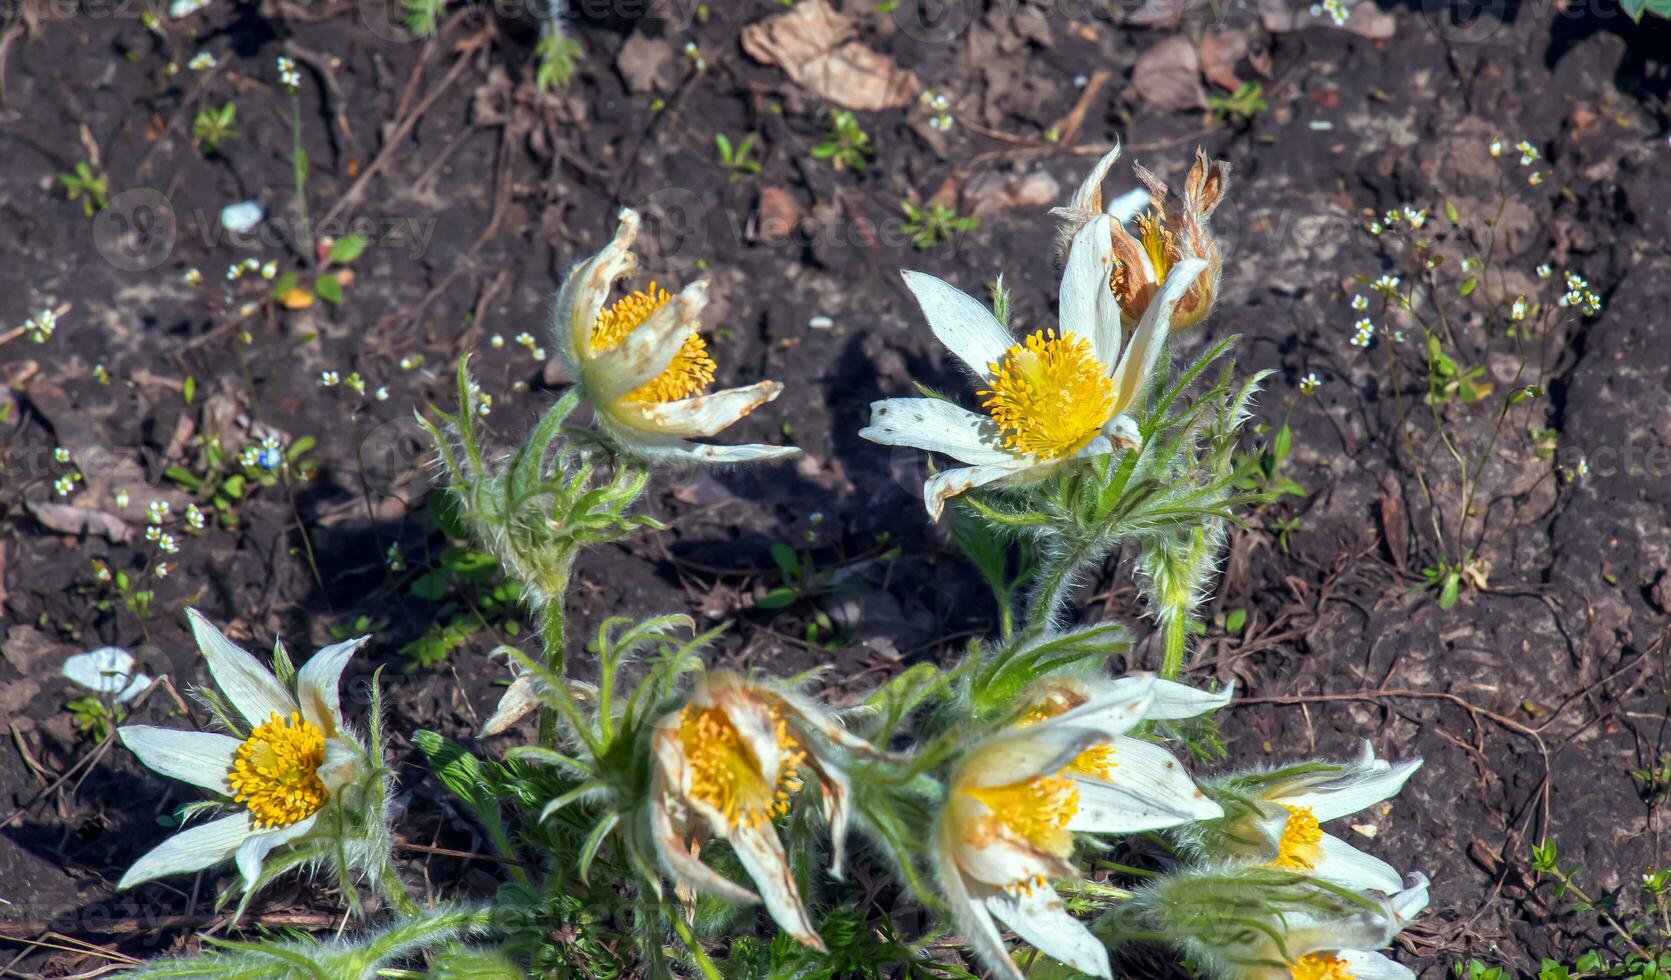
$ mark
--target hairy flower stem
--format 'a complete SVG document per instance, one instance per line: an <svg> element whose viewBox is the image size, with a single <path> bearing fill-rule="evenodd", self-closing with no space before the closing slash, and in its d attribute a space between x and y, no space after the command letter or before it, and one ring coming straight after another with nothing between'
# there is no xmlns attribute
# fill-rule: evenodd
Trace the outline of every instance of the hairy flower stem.
<svg viewBox="0 0 1671 980"><path fill-rule="evenodd" d="M566 682L566 666L564 652L566 632L566 595L567 577L565 574L561 588L545 601L541 610L542 622L542 638L545 666L552 676ZM542 704L539 714L539 732L540 744L555 747L557 743L557 714L555 709L547 704Z"/></svg>
<svg viewBox="0 0 1671 980"><path fill-rule="evenodd" d="M1159 672L1159 677L1164 680L1177 680L1184 664L1187 648L1188 624L1188 614L1186 609L1172 609L1166 619L1164 656Z"/></svg>
<svg viewBox="0 0 1671 980"><path fill-rule="evenodd" d="M403 917L410 918L420 914L419 906L406 890L402 879L391 856L386 854L383 861L384 867L377 877L379 888L385 900Z"/></svg>
<svg viewBox="0 0 1671 980"><path fill-rule="evenodd" d="M1095 538L1089 535L1077 535L1063 550L1047 558L1028 601L1025 621L1028 627L1047 626L1057 618L1067 603L1080 575L1092 561L1095 548Z"/></svg>

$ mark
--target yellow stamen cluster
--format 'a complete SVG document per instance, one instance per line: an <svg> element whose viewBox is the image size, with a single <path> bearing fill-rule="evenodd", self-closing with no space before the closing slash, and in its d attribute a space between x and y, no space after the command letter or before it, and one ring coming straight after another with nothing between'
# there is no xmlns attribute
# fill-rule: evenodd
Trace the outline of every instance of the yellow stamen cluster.
<svg viewBox="0 0 1671 980"><path fill-rule="evenodd" d="M1154 269L1154 281L1163 282L1179 256L1174 232L1167 228L1161 215L1152 210L1137 217L1139 240Z"/></svg>
<svg viewBox="0 0 1671 980"><path fill-rule="evenodd" d="M699 332L691 331L669 365L661 374L625 395L624 400L638 402L668 402L692 396L700 392L713 382L717 365L709 354L707 346ZM592 328L589 341L594 351L607 351L619 346L635 330L672 299L672 295L652 282L646 291L635 291L602 310Z"/></svg>
<svg viewBox="0 0 1671 980"><path fill-rule="evenodd" d="M807 756L777 709L769 709L774 723L774 736L781 757L775 774L763 773L760 763L721 707L686 706L680 714L679 734L691 775L690 797L719 811L731 828L759 829L777 817L787 813L792 795L804 786L798 769Z"/></svg>
<svg viewBox="0 0 1671 980"><path fill-rule="evenodd" d="M1319 842L1323 835L1319 822L1308 807L1283 805L1289 814L1280 837L1278 855L1270 866L1297 871L1310 871L1315 868Z"/></svg>
<svg viewBox="0 0 1671 980"><path fill-rule="evenodd" d="M964 791L990 808L996 821L1040 851L1064 858L1072 853L1072 835L1065 829L1079 808L1079 791L1072 781L1059 775L1037 777L1021 782L994 787L971 788Z"/></svg>
<svg viewBox="0 0 1671 980"><path fill-rule="evenodd" d="M324 761L324 738L320 729L294 712L286 719L275 713L268 722L255 728L236 751L228 777L235 801L247 805L254 826L265 828L287 827L311 816L323 806L328 792L317 774Z"/></svg>
<svg viewBox="0 0 1671 980"><path fill-rule="evenodd" d="M1290 965L1289 970L1292 980L1355 980L1346 963L1331 953L1312 953L1301 957Z"/></svg>
<svg viewBox="0 0 1671 980"><path fill-rule="evenodd" d="M998 426L1007 448L1047 460L1065 458L1084 448L1114 414L1115 394L1108 367L1095 357L1089 341L1070 332L1058 337L1053 330L1038 331L1008 350L1002 359L989 365L988 388L977 393L986 399L981 403Z"/></svg>

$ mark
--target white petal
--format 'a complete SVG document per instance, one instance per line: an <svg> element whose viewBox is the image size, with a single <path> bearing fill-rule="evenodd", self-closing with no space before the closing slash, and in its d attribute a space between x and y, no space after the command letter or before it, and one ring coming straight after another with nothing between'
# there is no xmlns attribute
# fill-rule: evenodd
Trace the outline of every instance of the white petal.
<svg viewBox="0 0 1671 980"><path fill-rule="evenodd" d="M318 815L311 815L289 826L265 831L257 830L237 848L235 861L247 885L253 886L259 877L263 861L272 850L304 835L314 826Z"/></svg>
<svg viewBox="0 0 1671 980"><path fill-rule="evenodd" d="M254 657L231 642L212 624L194 609L186 609L187 615L197 642L217 687L252 727L267 723L273 715L285 717L299 710L299 706L271 672L260 664Z"/></svg>
<svg viewBox="0 0 1671 980"><path fill-rule="evenodd" d="M820 775L824 802L823 809L831 840L832 854L830 873L833 878L840 879L844 876L844 863L846 840L850 817L851 786L846 774L838 767L813 760L812 765Z"/></svg>
<svg viewBox="0 0 1671 980"><path fill-rule="evenodd" d="M1319 843L1321 852L1311 873L1317 879L1359 891L1376 891L1391 895L1399 891L1403 882L1402 876L1391 865L1356 848L1333 835L1323 834Z"/></svg>
<svg viewBox="0 0 1671 980"><path fill-rule="evenodd" d="M785 853L772 825L768 823L760 827L739 826L730 834L729 841L758 890L762 901L776 923L798 941L807 946L822 951L826 948L813 926L803 906Z"/></svg>
<svg viewBox="0 0 1671 980"><path fill-rule="evenodd" d="M1109 283L1113 264L1110 218L1100 214L1080 228L1073 239L1062 275L1058 314L1059 331L1064 334L1071 333L1090 340L1094 356L1110 369L1117 362L1121 340L1120 311Z"/></svg>
<svg viewBox="0 0 1671 980"><path fill-rule="evenodd" d="M1234 684L1227 684L1219 691L1209 692L1188 685L1156 678L1151 691L1151 702L1144 718L1151 720L1176 720L1192 718L1224 707L1233 698Z"/></svg>
<svg viewBox="0 0 1671 980"><path fill-rule="evenodd" d="M670 402L617 402L611 409L627 424L664 435L684 438L715 435L761 406L776 399L783 390L783 383L767 380L745 387L733 388Z"/></svg>
<svg viewBox="0 0 1671 980"><path fill-rule="evenodd" d="M153 679L142 671L133 675L131 682L115 697L115 701L120 704L128 703L149 687L153 683Z"/></svg>
<svg viewBox="0 0 1671 980"><path fill-rule="evenodd" d="M650 807L652 832L658 855L664 868L675 880L696 890L714 895L726 901L738 904L753 904L759 902L759 897L747 889L719 875L692 855L685 843L683 833L675 827L665 803L665 787L659 787L663 791L654 793Z"/></svg>
<svg viewBox="0 0 1671 980"><path fill-rule="evenodd" d="M1098 162L1078 187L1070 200L1069 209L1079 211L1094 210L1100 208L1100 188L1110 170L1121 154L1121 145L1117 139L1114 145Z"/></svg>
<svg viewBox="0 0 1671 980"><path fill-rule="evenodd" d="M936 474L925 482L923 489L925 505L932 521L938 521L946 501L968 490L1023 475L1033 468L1031 465L1014 462L1003 464L993 464L949 469Z"/></svg>
<svg viewBox="0 0 1671 980"><path fill-rule="evenodd" d="M795 457L802 451L796 447L759 444L717 445L697 443L676 437L654 434L613 421L609 412L599 412L594 417L609 435L625 450L652 464L677 464L681 463L719 465L781 460Z"/></svg>
<svg viewBox="0 0 1671 980"><path fill-rule="evenodd" d="M1000 360L1015 342L1010 333L981 302L936 277L919 272L901 271L902 277L915 296L934 334L946 348L980 378L987 378L991 364Z"/></svg>
<svg viewBox="0 0 1671 980"><path fill-rule="evenodd" d="M1379 953L1359 950L1342 949L1336 952L1336 956L1346 964L1353 980L1415 980L1417 974Z"/></svg>
<svg viewBox="0 0 1671 980"><path fill-rule="evenodd" d="M987 909L1024 940L1051 957L1083 973L1111 980L1111 972L1106 947L1081 923L1068 912L1059 896L1047 883L1018 898L1001 890L994 890L983 899Z"/></svg>
<svg viewBox="0 0 1671 980"><path fill-rule="evenodd" d="M1152 674L1134 674L1121 679L1110 685L1101 693L1075 708L1049 719L1029 730L1035 731L1053 726L1092 728L1105 736L1101 741L1105 741L1129 731L1148 716L1155 679Z"/></svg>
<svg viewBox="0 0 1671 980"><path fill-rule="evenodd" d="M341 676L352 655L369 640L369 636L361 637L321 648L297 673L297 685L301 711L303 718L319 727L327 738L335 736L342 727L339 685Z"/></svg>
<svg viewBox="0 0 1671 980"><path fill-rule="evenodd" d="M1150 301L1113 376L1117 413L1123 412L1134 403L1146 384L1155 362L1164 346L1163 341L1169 330L1174 309L1207 265L1203 259L1183 258L1175 265Z"/></svg>
<svg viewBox="0 0 1671 980"><path fill-rule="evenodd" d="M1394 915L1401 924L1414 918L1427 908L1429 897L1429 879L1421 872L1413 872L1407 878L1405 888L1391 897L1389 904Z"/></svg>
<svg viewBox="0 0 1671 980"><path fill-rule="evenodd" d="M994 826L992 811L981 801L965 793L954 793L948 803L943 819L948 827L947 846L954 856L960 874L971 882L1001 887L1034 880L1039 876L1053 877L1076 873L1072 865L1041 851L1000 823Z"/></svg>
<svg viewBox="0 0 1671 980"><path fill-rule="evenodd" d="M163 775L204 788L221 796L232 796L227 778L240 741L224 734L180 730L150 726L124 726L118 729L118 738L147 767Z"/></svg>
<svg viewBox="0 0 1671 980"><path fill-rule="evenodd" d="M67 658L61 668L62 675L73 682L98 694L111 695L116 694L128 686L134 674L135 661L131 653L119 647L105 647L93 651L74 655Z"/></svg>
<svg viewBox="0 0 1671 980"><path fill-rule="evenodd" d="M964 757L954 778L955 787L966 789L992 788L1023 782L1045 774L1053 774L1090 746L1106 742L1110 736L1098 728L1057 723L1064 715L1022 728L1013 728L986 739Z"/></svg>
<svg viewBox="0 0 1671 980"><path fill-rule="evenodd" d="M624 208L619 215L617 231L611 241L598 253L573 269L560 289L555 306L553 325L554 345L576 370L590 355L590 332L609 297L615 282L631 273L637 264L631 249L640 225L638 213Z"/></svg>
<svg viewBox="0 0 1671 980"><path fill-rule="evenodd" d="M1392 766L1385 764L1365 770L1358 770L1326 783L1306 788L1291 795L1285 795L1276 801L1292 806L1308 807L1320 823L1356 813L1398 794L1406 782L1423 763L1418 757Z"/></svg>
<svg viewBox="0 0 1671 980"><path fill-rule="evenodd" d="M1142 445L1142 435L1138 422L1128 414L1122 413L1114 416L1103 428L1103 437L1114 447L1122 449L1135 449Z"/></svg>
<svg viewBox="0 0 1671 980"><path fill-rule="evenodd" d="M1089 459L1109 454L1114 451L1115 447L1108 437L1099 433L1088 442L1085 447L1075 454L1075 459Z"/></svg>
<svg viewBox="0 0 1671 980"><path fill-rule="evenodd" d="M357 778L361 770L364 755L359 749L342 738L330 738L325 741L324 758L317 775L329 793L335 793Z"/></svg>
<svg viewBox="0 0 1671 980"><path fill-rule="evenodd" d="M1152 197L1146 188L1139 187L1128 191L1118 196L1109 202L1107 212L1119 224L1123 226L1127 224L1151 204Z"/></svg>
<svg viewBox="0 0 1671 980"><path fill-rule="evenodd" d="M513 681L502 696L493 714L481 727L477 734L478 739L497 735L514 725L540 705L540 699L536 690L534 674L523 674Z"/></svg>
<svg viewBox="0 0 1671 980"><path fill-rule="evenodd" d="M1165 828L1195 821L1217 819L1223 815L1221 807L1202 794L1179 761L1169 752L1158 745L1122 736L1111 741L1113 767L1104 781L1070 772L1079 789L1080 808L1068 825L1075 832L1128 833Z"/></svg>
<svg viewBox="0 0 1671 980"><path fill-rule="evenodd" d="M199 871L224 861L231 857L252 831L248 811L240 812L187 829L170 837L133 864L118 883L117 890L123 890L146 881L175 874Z"/></svg>
<svg viewBox="0 0 1671 980"><path fill-rule="evenodd" d="M1002 447L997 427L990 418L947 401L931 398L891 398L871 403L871 424L858 433L860 437L882 445L907 447L942 453L970 465L1003 465L1015 463L1017 456Z"/></svg>
<svg viewBox="0 0 1671 980"><path fill-rule="evenodd" d="M937 852L937 861L948 910L965 943L996 980L1026 980L1010 957L1002 936L984 904L975 900L954 859L947 837L948 831L942 826L941 844Z"/></svg>

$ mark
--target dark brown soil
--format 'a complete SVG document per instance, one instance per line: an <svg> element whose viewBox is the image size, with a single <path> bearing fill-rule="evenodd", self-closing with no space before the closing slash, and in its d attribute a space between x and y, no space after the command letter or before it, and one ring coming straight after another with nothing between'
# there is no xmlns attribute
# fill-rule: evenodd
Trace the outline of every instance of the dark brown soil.
<svg viewBox="0 0 1671 980"><path fill-rule="evenodd" d="M534 24L515 12L455 8L430 42L380 27L375 4L216 1L201 13L148 32L132 9L27 2L0 12L0 328L71 303L56 337L0 346L3 631L0 701L10 732L0 756L0 933L21 958L8 975L66 975L107 961L64 949L63 936L149 957L213 925L214 874L112 895L122 868L168 832L155 821L188 798L115 747L98 753L61 708L76 693L56 672L66 654L120 644L181 687L205 679L178 610L192 604L247 642L311 650L366 616L378 633L359 680L384 663L394 731L469 732L492 707L503 668L482 656L498 639L484 630L435 668L407 672L400 652L437 613L408 590L445 543L421 505L428 482L412 408L451 402L449 367L466 350L495 405L490 421L509 444L553 397L539 366L511 339L525 330L541 340L559 274L605 241L621 204L643 208L654 226L651 267L665 283L711 276L722 381L782 378L788 392L725 437L804 446L801 464L660 477L645 505L676 529L589 552L578 569L579 636L606 614L694 611L705 625L731 620L715 659L787 672L833 659L839 699L993 627L988 596L914 498L924 460L858 440L872 398L960 384L894 272L920 267L975 291L1004 271L1024 322L1054 311L1053 229L1038 205L992 210L973 233L920 252L899 231L899 201L966 189L981 174L1050 176L1064 197L1117 134L1136 160L1178 178L1196 144L1236 165L1231 202L1219 215L1229 250L1219 313L1180 344L1239 331L1243 368L1275 368L1262 413L1275 424L1307 371L1325 380L1318 399L1296 401L1291 476L1310 491L1254 515L1234 539L1196 675L1238 679L1249 700L1225 719L1235 762L1351 752L1356 738L1427 764L1389 811L1370 813L1380 854L1435 879L1433 910L1408 936L1404 958L1432 979L1471 955L1520 970L1594 946L1601 933L1529 888L1528 846L1551 835L1597 893L1631 887L1642 870L1665 865L1664 812L1630 775L1666 752L1666 615L1671 604L1671 365L1664 315L1671 302L1671 158L1666 142L1671 30L1630 24L1609 5L1502 4L1459 26L1433 3L1392 6L1388 41L1321 27L1273 34L1247 9L1150 30L1122 23L1099 4L974 2L950 39L917 41L870 0L845 2L861 40L948 96L959 123L939 135L918 106L859 115L880 153L867 171L840 173L809 155L829 126L826 104L740 49L740 29L785 9L767 0L710 3L707 17L636 18L633 4L570 22L585 51L572 87L542 96L532 87ZM1587 479L1513 481L1540 466L1523 431L1496 450L1505 489L1486 497L1490 585L1442 611L1418 575L1441 554L1397 439L1389 378L1349 343L1351 275L1386 271L1361 216L1410 202L1493 201L1499 166L1482 149L1494 135L1539 146L1549 180L1510 189L1527 217L1506 239L1505 266L1579 269L1605 298L1605 313L1562 335L1543 401L1564 464L1591 463ZM187 536L147 618L97 606L93 559L138 575L155 549L48 531L24 507L53 497L54 445L74 449L90 488L71 501L108 508L109 488L133 487L127 521L139 531L147 492L186 504L161 470L195 460L194 433L246 433L238 418L318 441L314 480L262 490L237 506L237 528ZM225 204L259 199L275 227L292 213L289 106L273 67L281 53L299 61L312 211L368 219L378 239L356 264L344 304L242 318L222 296L225 268L247 256L300 266L290 236L239 246L216 223ZM1238 77L1262 81L1270 109L1237 126L1155 106L1131 80L1137 56L1170 37L1245 37ZM775 540L803 548L850 587L822 605L842 637L832 653L804 642L817 607L752 608L778 577L768 551ZM477 843L399 740L406 839L466 851ZM492 866L412 851L413 878L436 888L490 890ZM258 903L269 924L333 925L331 897L290 885ZM95 151L112 207L89 221L54 178ZM1127 576L1112 571L1088 588L1081 614L1144 621ZM731 182L713 150L715 134L759 133L762 174ZM206 156L189 136L197 109L236 100L238 137ZM619 59L630 39L665 47L668 67L634 93ZM358 371L386 402L319 387L323 370ZM1072 147L1039 140L1090 91ZM159 202L174 216L174 233L146 252ZM797 233L777 236L761 202L799 217ZM1243 635L1225 636L1224 613L1249 612ZM139 713L154 722L172 710L159 693ZM207 74L185 67L203 49L220 60ZM1284 546L1271 526L1298 519Z"/></svg>

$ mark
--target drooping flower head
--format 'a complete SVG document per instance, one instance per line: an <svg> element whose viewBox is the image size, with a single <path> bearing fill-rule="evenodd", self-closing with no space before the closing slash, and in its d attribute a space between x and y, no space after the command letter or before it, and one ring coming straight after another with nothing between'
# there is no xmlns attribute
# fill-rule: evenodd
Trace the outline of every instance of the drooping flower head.
<svg viewBox="0 0 1671 980"><path fill-rule="evenodd" d="M1321 886L1293 872L1250 867L1236 868L1209 865L1162 878L1137 893L1131 905L1146 917L1148 927L1164 933L1197 963L1204 974L1226 980L1414 980L1414 973L1380 953L1428 904L1428 878L1417 872L1390 893L1365 895Z"/></svg>
<svg viewBox="0 0 1671 980"><path fill-rule="evenodd" d="M338 803L358 809L363 800L344 801L345 790L381 768L344 724L340 708L338 681L352 654L368 640L368 636L325 647L285 681L231 641L193 609L186 613L219 695L237 716L222 719L235 734L179 730L150 726L124 726L117 731L122 742L150 769L211 791L232 813L177 833L138 860L118 883L120 890L165 875L198 871L234 857L247 886L257 882L263 861L273 849L311 834L326 808ZM289 667L280 647L274 660Z"/></svg>
<svg viewBox="0 0 1671 980"><path fill-rule="evenodd" d="M1050 880L1080 877L1072 859L1075 833L1118 833L1160 828L1221 816L1221 808L1199 792L1168 752L1125 736L1155 709L1155 679L1142 674L1110 683L1100 695L1066 705L1039 691L1017 723L985 739L966 754L953 774L938 831L936 856L947 900L964 939L994 976L1019 980L1022 976L1007 953L996 923L1001 921L1031 945L1082 972L1105 978L1111 975L1106 949L1065 907ZM1169 708L1201 693L1166 689L1161 698Z"/></svg>
<svg viewBox="0 0 1671 980"><path fill-rule="evenodd" d="M832 874L839 876L848 817L848 780L824 746L832 743L853 751L874 752L866 743L848 733L824 711L795 693L752 684L727 671L708 671L698 681L684 705L658 722L652 744L655 760L649 812L656 846L666 870L679 882L739 904L762 902L779 926L808 947L825 948L803 906L773 821L790 811L810 775L817 780L832 839ZM729 842L759 892L755 893L708 868L692 851L693 832L704 831Z"/></svg>
<svg viewBox="0 0 1671 980"><path fill-rule="evenodd" d="M624 450L652 462L679 461L730 463L789 458L800 451L792 447L761 445L720 446L691 442L691 438L713 436L780 394L783 386L774 380L703 394L715 378L716 365L700 332L700 317L707 300L707 282L694 282L675 295L654 284L611 302L614 284L634 273L638 259L632 249L641 223L637 212L623 208L615 237L604 249L572 270L558 294L553 326L554 344L593 408L599 424Z"/></svg>
<svg viewBox="0 0 1671 980"><path fill-rule="evenodd" d="M1039 480L1072 461L1135 446L1141 438L1132 413L1162 350L1172 311L1207 264L1191 257L1177 261L1128 342L1122 348L1122 313L1108 283L1114 267L1112 218L1098 214L1075 235L1061 283L1057 327L1036 330L1020 341L983 304L936 277L914 272L902 273L937 338L975 375L982 414L937 398L895 398L873 402L871 423L859 435L874 442L943 453L969 465L940 472L926 482L923 493L930 517L937 520L947 499L972 488L993 484L1019 484Z"/></svg>
<svg viewBox="0 0 1671 980"><path fill-rule="evenodd" d="M1302 873L1349 889L1390 893L1400 890L1401 876L1391 865L1322 830L1323 824L1367 809L1396 795L1422 764L1420 757L1394 765L1376 757L1370 742L1364 740L1358 758L1346 763L1317 762L1222 777L1202 783L1204 790L1224 804L1227 816L1221 825L1205 825L1193 845L1208 859L1235 861Z"/></svg>
<svg viewBox="0 0 1671 980"><path fill-rule="evenodd" d="M1222 265L1221 250L1208 225L1208 219L1225 196L1231 167L1227 161L1211 161L1198 149L1181 196L1169 190L1166 184L1146 168L1134 164L1135 176L1145 187L1116 197L1105 212L1114 217L1110 230L1114 264L1108 281L1126 323L1139 322L1176 265L1189 257L1205 261L1206 269L1178 302L1170 320L1171 329L1183 329L1201 322L1210 312L1217 295ZM1064 219L1064 240L1069 240L1104 210L1101 186L1122 151L1117 144L1094 168L1067 205L1052 212Z"/></svg>

